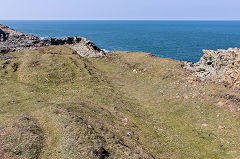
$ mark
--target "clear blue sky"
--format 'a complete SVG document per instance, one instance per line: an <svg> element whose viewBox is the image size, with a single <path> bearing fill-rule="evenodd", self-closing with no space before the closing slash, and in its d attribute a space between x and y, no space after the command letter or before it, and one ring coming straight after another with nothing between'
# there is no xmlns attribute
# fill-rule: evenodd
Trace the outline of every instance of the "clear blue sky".
<svg viewBox="0 0 240 159"><path fill-rule="evenodd" d="M131 19L138 20L183 20L181 19L190 20L233 20L240 19L240 0L0 0L0 20L133 20Z"/></svg>

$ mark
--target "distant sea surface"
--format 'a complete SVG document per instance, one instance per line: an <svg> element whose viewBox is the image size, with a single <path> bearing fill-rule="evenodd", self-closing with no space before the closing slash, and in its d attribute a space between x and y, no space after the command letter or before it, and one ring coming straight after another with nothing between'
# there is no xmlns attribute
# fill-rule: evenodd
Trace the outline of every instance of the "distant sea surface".
<svg viewBox="0 0 240 159"><path fill-rule="evenodd" d="M203 54L201 49L224 49L236 47L240 47L240 21L11 21L6 21L0 20L0 23L22 32L45 38L46 37L52 37L61 38L69 36L82 36L87 38L92 41L101 48L110 51L115 50L126 51L149 52L159 57L170 58L178 60L182 60L195 62L198 61Z"/></svg>

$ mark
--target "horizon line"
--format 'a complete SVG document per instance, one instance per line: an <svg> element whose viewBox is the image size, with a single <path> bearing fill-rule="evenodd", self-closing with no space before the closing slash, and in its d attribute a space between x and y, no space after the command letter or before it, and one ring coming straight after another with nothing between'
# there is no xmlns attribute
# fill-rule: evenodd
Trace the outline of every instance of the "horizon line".
<svg viewBox="0 0 240 159"><path fill-rule="evenodd" d="M240 21L240 19L0 19L0 21Z"/></svg>

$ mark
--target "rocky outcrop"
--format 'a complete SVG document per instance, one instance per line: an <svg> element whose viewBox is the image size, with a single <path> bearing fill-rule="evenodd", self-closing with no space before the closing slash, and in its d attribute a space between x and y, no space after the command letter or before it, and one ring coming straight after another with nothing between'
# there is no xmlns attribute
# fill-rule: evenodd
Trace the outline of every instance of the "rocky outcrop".
<svg viewBox="0 0 240 159"><path fill-rule="evenodd" d="M77 53L83 57L100 57L105 55L104 51L103 51L90 41L85 38L81 37L79 41L79 42L74 45L69 45L70 47L71 48L77 52ZM91 54L89 53L90 51L91 53Z"/></svg>
<svg viewBox="0 0 240 159"><path fill-rule="evenodd" d="M85 57L101 57L105 55L104 51L102 50L89 40L83 37L68 37L61 39L51 38L50 41L50 45L67 45L78 53L80 56Z"/></svg>
<svg viewBox="0 0 240 159"><path fill-rule="evenodd" d="M216 51L212 50L203 50L204 54L200 60L200 61L194 64L193 63L185 62L185 66L186 68L196 72L197 76L202 80L210 79L221 82L225 82L235 87L240 87L240 49L238 48L230 48L227 50L220 49Z"/></svg>
<svg viewBox="0 0 240 159"><path fill-rule="evenodd" d="M34 36L22 33L18 31L12 29L4 25L1 25L0 23L0 53L6 53L8 52L19 51L31 48L35 46L42 46L45 44L39 44L41 43L40 39Z"/></svg>
<svg viewBox="0 0 240 159"><path fill-rule="evenodd" d="M49 40L41 40L37 37L20 32L12 29L4 25L0 25L0 54L2 54L10 52L21 51L29 49L36 49L40 47L54 45L67 45L71 48L75 50L80 56L85 57L101 57L105 55L104 51L103 51L90 41L85 38L81 37L67 37L62 39L52 38Z"/></svg>

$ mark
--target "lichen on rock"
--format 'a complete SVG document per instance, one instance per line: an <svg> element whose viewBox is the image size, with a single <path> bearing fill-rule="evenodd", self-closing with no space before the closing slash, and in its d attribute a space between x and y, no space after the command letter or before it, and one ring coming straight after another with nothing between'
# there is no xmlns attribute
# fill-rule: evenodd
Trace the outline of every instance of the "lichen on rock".
<svg viewBox="0 0 240 159"><path fill-rule="evenodd" d="M213 50L203 50L204 55L201 58L199 62L192 64L194 63L185 62L185 68L196 72L197 76L202 80L211 79L215 81L224 82L225 82L232 86L236 87L240 87L240 49L238 48L230 48L227 50L219 49L215 51Z"/></svg>

